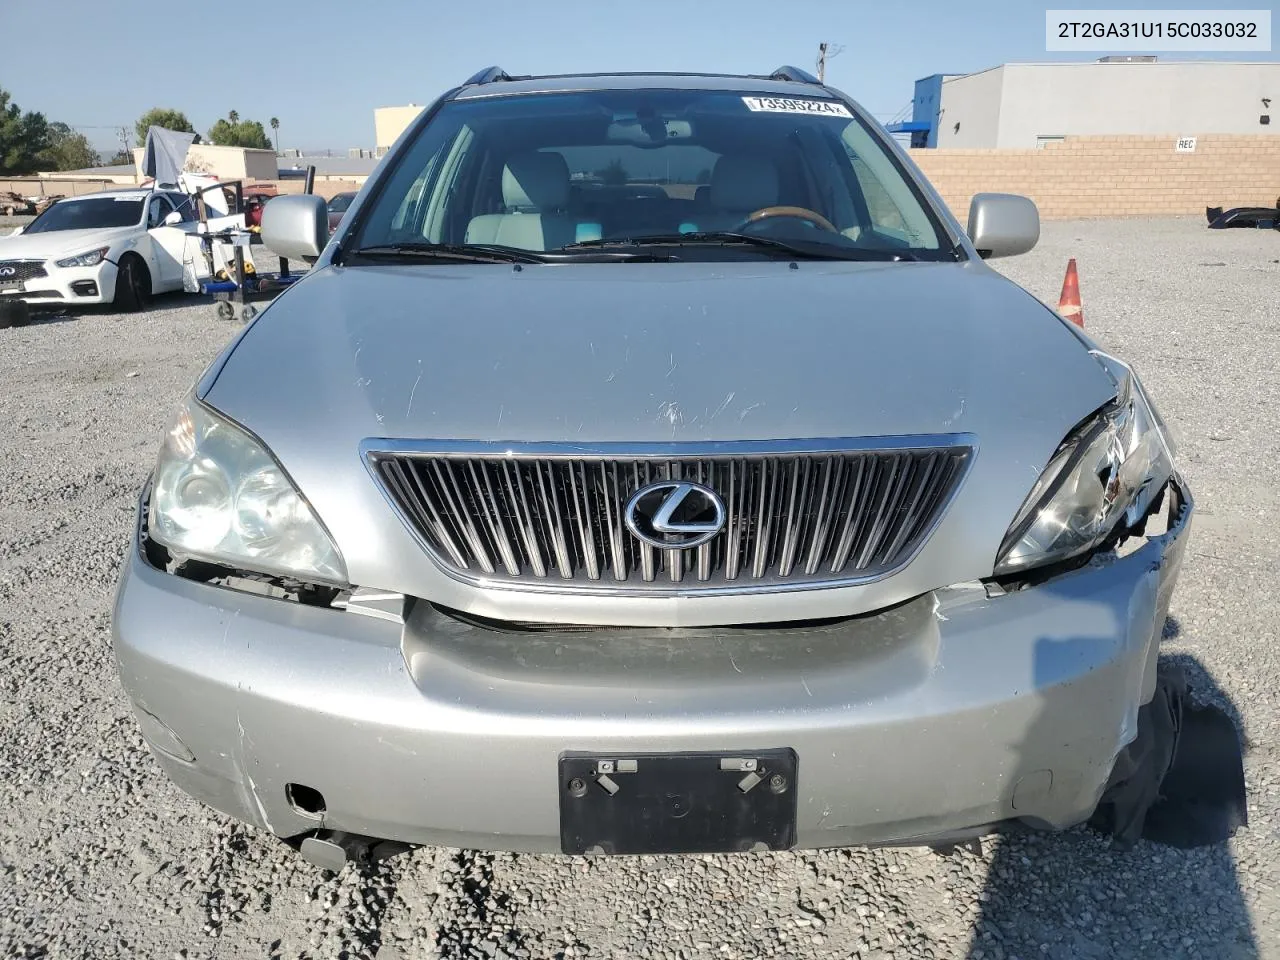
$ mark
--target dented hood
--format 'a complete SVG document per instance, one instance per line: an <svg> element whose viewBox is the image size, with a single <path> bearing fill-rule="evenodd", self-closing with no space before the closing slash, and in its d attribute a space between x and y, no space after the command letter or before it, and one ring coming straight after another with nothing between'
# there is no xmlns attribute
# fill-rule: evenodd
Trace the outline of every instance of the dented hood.
<svg viewBox="0 0 1280 960"><path fill-rule="evenodd" d="M969 507L953 532L972 556L955 556L943 582L987 574L1003 533L1054 449L1073 426L1114 395L1114 385L1075 335L1031 296L981 263L855 263L766 261L728 264L646 264L365 266L324 268L287 291L245 334L207 390L206 401L256 432L272 448L329 524L350 565L370 538L355 525L387 512L359 458L359 445L369 437L591 442L708 441L952 433L973 434L979 451L952 512ZM380 580L352 579L389 588L398 576L379 567Z"/></svg>

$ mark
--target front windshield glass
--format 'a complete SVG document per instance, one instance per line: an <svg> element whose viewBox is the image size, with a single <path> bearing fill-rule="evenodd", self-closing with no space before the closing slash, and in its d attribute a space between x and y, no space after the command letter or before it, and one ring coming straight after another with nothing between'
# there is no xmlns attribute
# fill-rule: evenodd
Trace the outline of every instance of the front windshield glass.
<svg viewBox="0 0 1280 960"><path fill-rule="evenodd" d="M140 194L122 194L61 201L52 206L30 224L24 234L71 230L113 228L136 225L142 220L144 196Z"/></svg>
<svg viewBox="0 0 1280 960"><path fill-rule="evenodd" d="M956 255L935 214L884 145L844 103L819 96L797 99L719 90L605 90L456 100L445 104L397 161L347 250L430 244L555 253L645 242L680 241L680 260L699 259L698 241L723 242L727 233L744 234L840 256L899 253L906 259L951 259ZM764 244L744 246L743 256L769 256Z"/></svg>
<svg viewBox="0 0 1280 960"><path fill-rule="evenodd" d="M331 212L345 212L351 204L356 194L338 194L328 202L328 210Z"/></svg>

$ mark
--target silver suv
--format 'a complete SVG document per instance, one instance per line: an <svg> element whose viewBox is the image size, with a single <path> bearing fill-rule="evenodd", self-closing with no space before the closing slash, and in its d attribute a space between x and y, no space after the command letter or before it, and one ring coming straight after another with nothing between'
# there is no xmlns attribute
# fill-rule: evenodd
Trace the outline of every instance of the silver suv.
<svg viewBox="0 0 1280 960"><path fill-rule="evenodd" d="M1155 690L1157 648L1193 507L1166 430L1132 370L982 261L1031 249L1040 230L1034 205L1019 196L979 195L963 230L904 153L854 102L792 67L767 76L634 75L515 78L491 69L444 95L406 131L330 238L320 197L278 197L264 211L265 243L315 267L231 342L181 404L144 492L113 619L118 668L148 742L173 780L205 803L295 842L328 866L381 841L537 851L643 853L951 842L1013 822L1062 829L1092 815Z"/></svg>

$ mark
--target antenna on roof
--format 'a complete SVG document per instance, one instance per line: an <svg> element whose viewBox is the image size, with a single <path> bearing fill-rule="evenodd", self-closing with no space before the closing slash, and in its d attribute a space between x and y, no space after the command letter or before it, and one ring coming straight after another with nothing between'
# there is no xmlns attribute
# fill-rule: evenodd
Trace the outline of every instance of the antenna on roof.
<svg viewBox="0 0 1280 960"><path fill-rule="evenodd" d="M465 80L464 86L483 84L494 82L508 81L512 78L500 67L496 66L491 66L475 74L466 81Z"/></svg>
<svg viewBox="0 0 1280 960"><path fill-rule="evenodd" d="M816 62L818 73L818 82L825 85L825 73L826 63L829 58L833 58L843 52L845 47L839 44L830 44L822 41L819 45L819 54Z"/></svg>

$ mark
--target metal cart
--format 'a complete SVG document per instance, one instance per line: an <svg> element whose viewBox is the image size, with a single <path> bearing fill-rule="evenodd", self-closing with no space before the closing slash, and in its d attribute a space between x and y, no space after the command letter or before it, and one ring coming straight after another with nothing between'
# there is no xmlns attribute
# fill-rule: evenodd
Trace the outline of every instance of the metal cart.
<svg viewBox="0 0 1280 960"><path fill-rule="evenodd" d="M257 315L258 309L253 303L272 299L300 277L290 272L288 260L280 256L278 273L246 272L245 247L262 244L260 236L252 231L229 230L201 236L209 263L216 263L213 251L215 244L231 245L232 253L228 260L228 280L211 279L200 284L201 292L214 298L217 318L227 321L233 320L238 313L242 322L247 323Z"/></svg>

